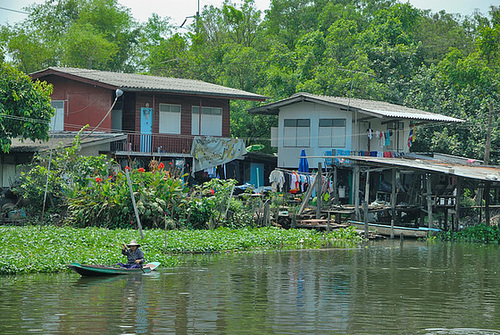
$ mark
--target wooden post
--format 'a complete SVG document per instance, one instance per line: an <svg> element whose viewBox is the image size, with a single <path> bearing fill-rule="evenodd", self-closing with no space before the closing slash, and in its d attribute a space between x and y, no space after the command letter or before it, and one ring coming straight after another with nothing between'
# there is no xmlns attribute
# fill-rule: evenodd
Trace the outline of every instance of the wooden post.
<svg viewBox="0 0 500 335"><path fill-rule="evenodd" d="M316 219L319 219L321 215L321 211L322 193L322 164L320 161L318 164L318 172L316 180L316 192L317 196L316 209Z"/></svg>
<svg viewBox="0 0 500 335"><path fill-rule="evenodd" d="M364 221L365 237L368 238L368 230L369 232L368 225L368 212L369 192L369 178L370 174L369 170L366 170L366 175L365 190L365 194L363 207L364 211Z"/></svg>
<svg viewBox="0 0 500 335"><path fill-rule="evenodd" d="M433 221L432 210L433 208L431 194L432 196L431 183L431 174L426 174L426 196L427 200L428 220L428 226L429 228L433 228Z"/></svg>
<svg viewBox="0 0 500 335"><path fill-rule="evenodd" d="M353 195L355 214L355 220L358 221L360 220L359 199L359 182L360 168L358 164L359 163L355 163L354 169L353 184L354 184L353 191Z"/></svg>
<svg viewBox="0 0 500 335"><path fill-rule="evenodd" d="M338 204L340 203L338 189L338 172L337 167L338 166L334 165L334 182L333 180L334 186L334 204Z"/></svg>
<svg viewBox="0 0 500 335"><path fill-rule="evenodd" d="M225 219L227 220L228 211L230 206L231 200L234 192L235 186L233 183L232 188L230 195L228 199L228 203L225 211Z"/></svg>
<svg viewBox="0 0 500 335"><path fill-rule="evenodd" d="M309 202L309 198L310 198L314 189L315 185L310 185L305 193L302 198L302 202L298 212L296 214L300 216L305 208ZM319 175L319 171L316 175L315 184Z"/></svg>
<svg viewBox="0 0 500 335"><path fill-rule="evenodd" d="M391 233L390 238L394 240L394 223L396 215L395 207L396 205L396 169L393 168L391 172L392 172L391 181L392 186L391 193Z"/></svg>
<svg viewBox="0 0 500 335"><path fill-rule="evenodd" d="M448 209L446 206L444 214L444 230L448 230Z"/></svg>
<svg viewBox="0 0 500 335"><path fill-rule="evenodd" d="M125 172L127 179L130 191L132 202L133 207L137 221L138 226L142 240L144 237L142 227L139 216L135 200L135 197L133 193L132 185L128 169L125 169Z"/></svg>
<svg viewBox="0 0 500 335"><path fill-rule="evenodd" d="M262 221L263 225L268 226L270 225L270 217L271 219L270 210L270 200L268 199L263 203L262 210L263 216Z"/></svg>
<svg viewBox="0 0 500 335"><path fill-rule="evenodd" d="M328 212L327 223L327 233L329 233L330 232L330 228L331 214L332 213Z"/></svg>
<svg viewBox="0 0 500 335"><path fill-rule="evenodd" d="M460 220L460 216L459 212L460 208L460 204L461 184L461 179L459 176L457 179L456 189L455 208L455 229L458 230ZM453 224L452 226L452 232L453 230Z"/></svg>
<svg viewBox="0 0 500 335"><path fill-rule="evenodd" d="M485 189L483 195L485 199L485 217L486 225L489 226L490 224L490 194L491 182L486 182Z"/></svg>

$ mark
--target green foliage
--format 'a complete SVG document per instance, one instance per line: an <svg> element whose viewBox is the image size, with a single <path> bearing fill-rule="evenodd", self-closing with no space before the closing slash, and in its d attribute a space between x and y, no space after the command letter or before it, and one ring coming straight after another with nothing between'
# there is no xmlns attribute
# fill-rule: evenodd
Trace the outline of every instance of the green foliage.
<svg viewBox="0 0 500 335"><path fill-rule="evenodd" d="M124 260L120 249L123 243L132 239L138 239L147 261L159 261L164 268L179 265L182 261L174 254L189 253L206 253L251 250L269 250L319 248L336 244L344 246L354 246L361 240L351 228L338 230L329 234L308 230L285 230L274 228L259 228L234 230L226 228L220 228L216 230L199 230L195 231L179 230L165 232L159 229L147 230L144 239L139 240L136 231L120 229L111 230L93 227L82 229L49 226L41 228L36 226L16 227L4 227L0 228L0 243L7 247L0 249L0 274L11 274L41 272L58 272L67 270L66 265L72 262L113 265Z"/></svg>
<svg viewBox="0 0 500 335"><path fill-rule="evenodd" d="M246 226L252 224L252 217L247 214L247 208L238 200L231 196L237 181L231 179L227 180L213 179L197 187L195 187L187 204L187 209L188 215L186 224L192 228L204 229L209 228L227 227L236 228Z"/></svg>
<svg viewBox="0 0 500 335"><path fill-rule="evenodd" d="M87 1L65 0L50 0L42 4L34 4L27 8L28 16L25 20L13 26L4 26L0 37L5 44L6 51L24 72L32 72L50 66L77 66L96 69L122 71L131 71L133 51L139 39L139 30L128 9L121 6L117 0L93 0Z"/></svg>
<svg viewBox="0 0 500 335"><path fill-rule="evenodd" d="M82 187L88 183L91 176L96 174L103 175L108 175L112 169L113 162L108 160L105 155L97 156L83 156L79 154L80 144L80 132L76 137L71 147L66 148L62 147L58 147L51 152L41 152L35 156L32 163L27 168L30 170L21 174L20 180L20 184L15 191L29 201L28 208L32 215L37 216L42 210L45 198L48 211L52 213L62 214L66 211L68 197L72 196L78 187ZM45 190L47 184L47 196L45 197Z"/></svg>
<svg viewBox="0 0 500 335"><path fill-rule="evenodd" d="M103 69L107 68L107 63L115 57L118 51L117 45L107 40L104 34L98 32L88 23L86 24L75 24L70 27L62 42L63 46L63 53L61 58L62 62L68 66L82 68Z"/></svg>
<svg viewBox="0 0 500 335"><path fill-rule="evenodd" d="M35 140L48 140L49 121L54 112L50 102L50 95L52 92L52 87L45 82L33 81L26 75L6 63L2 62L0 65L0 148L2 152L9 152L12 138L17 138Z"/></svg>
<svg viewBox="0 0 500 335"><path fill-rule="evenodd" d="M494 243L496 244L500 242L500 230L498 226L489 226L483 223L477 225L469 227L457 232L452 232L450 231L441 233L439 237L443 240L450 241L460 241L480 243Z"/></svg>
<svg viewBox="0 0 500 335"><path fill-rule="evenodd" d="M483 159L487 126L487 120L489 101L500 101L500 95L498 84L500 77L500 73L488 67L485 60L481 59L478 53L464 55L457 49L451 51L439 64L428 67L422 67L410 83L409 93L406 98L406 103L415 107L467 120L466 124L455 126L445 126L431 125L424 129L417 130L420 134L417 139L414 149L418 151L435 151L479 159ZM492 148L499 147L500 139L496 129L492 134ZM492 162L498 162L500 152L492 153ZM498 120L496 117L493 122L493 129L497 128Z"/></svg>
<svg viewBox="0 0 500 335"><path fill-rule="evenodd" d="M162 168L148 173L144 169L130 170L124 172L120 171L114 176L107 177L101 174L95 174L90 178L88 183L75 188L74 193L68 197L68 224L81 227L92 226L113 228L136 227L136 219L126 173L129 173L135 200L142 226L148 228L162 227L166 216L174 219L178 219L183 210L184 200L188 190L182 179L168 177L166 172Z"/></svg>
<svg viewBox="0 0 500 335"><path fill-rule="evenodd" d="M79 155L80 135L77 135L72 146L68 148L57 148L51 156L46 152L37 156L29 171L22 174L17 193L29 200L28 211L32 217L38 217L43 208L44 198L48 215L57 214L64 219L64 223L77 227L133 228L137 225L127 175L129 175L137 210L143 227L173 229L181 228L198 229L209 229L223 226L234 228L250 226L254 224L253 210L248 210L253 204L231 197L236 181L213 179L196 188L189 195L189 189L182 179L186 176L174 177L164 170L163 164L155 165L153 170L148 172L141 168L137 169L126 168L124 172L111 160L102 155L97 157L92 156L88 157ZM44 196L47 185L47 197Z"/></svg>

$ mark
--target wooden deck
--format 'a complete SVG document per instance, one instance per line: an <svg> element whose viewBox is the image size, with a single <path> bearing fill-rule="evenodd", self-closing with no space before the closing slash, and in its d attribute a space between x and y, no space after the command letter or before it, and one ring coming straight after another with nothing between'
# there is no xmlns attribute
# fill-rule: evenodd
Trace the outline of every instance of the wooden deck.
<svg viewBox="0 0 500 335"><path fill-rule="evenodd" d="M323 230L335 229L348 227L348 225L346 224L340 224L335 222L331 220L328 222L330 220L326 219L303 219L301 220L297 220L295 227L298 228L305 228Z"/></svg>

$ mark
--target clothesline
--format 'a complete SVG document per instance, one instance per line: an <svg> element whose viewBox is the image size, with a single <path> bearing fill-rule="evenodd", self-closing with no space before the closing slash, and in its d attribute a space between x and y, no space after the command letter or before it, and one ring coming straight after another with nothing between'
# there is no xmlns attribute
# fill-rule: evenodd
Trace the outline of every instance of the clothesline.
<svg viewBox="0 0 500 335"><path fill-rule="evenodd" d="M292 173L294 172L300 174L314 175L317 173L315 172L300 172L296 170L293 170L281 168L275 168L275 170L279 170L280 171Z"/></svg>
<svg viewBox="0 0 500 335"><path fill-rule="evenodd" d="M303 193L308 187L312 187L315 183L317 176L313 173L300 172L281 168L277 168L271 172L269 176L269 180L273 191L280 191L292 193ZM325 190L328 188L332 188L332 182L325 175L321 174L321 190ZM315 192L313 189L313 195Z"/></svg>

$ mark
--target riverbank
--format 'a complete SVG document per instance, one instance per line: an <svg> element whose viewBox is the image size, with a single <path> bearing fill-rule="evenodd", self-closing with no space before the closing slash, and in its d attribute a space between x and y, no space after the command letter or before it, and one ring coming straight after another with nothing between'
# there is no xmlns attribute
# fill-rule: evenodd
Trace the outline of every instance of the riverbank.
<svg viewBox="0 0 500 335"><path fill-rule="evenodd" d="M144 239L140 238L139 232L135 230L98 228L92 227L82 229L66 227L41 226L8 227L0 227L0 274L12 274L42 272L46 273L68 271L66 264L77 262L88 264L115 264L125 260L121 253L121 245L133 239L137 239L146 255L146 260L161 262L163 267L171 267L181 264L178 254L197 253L235 252L253 250L275 250L314 249L339 245L354 246L362 240L352 228L340 229L327 233L301 229L284 230L272 227L239 229L220 228L213 230L172 230L166 231L158 229L144 231Z"/></svg>

